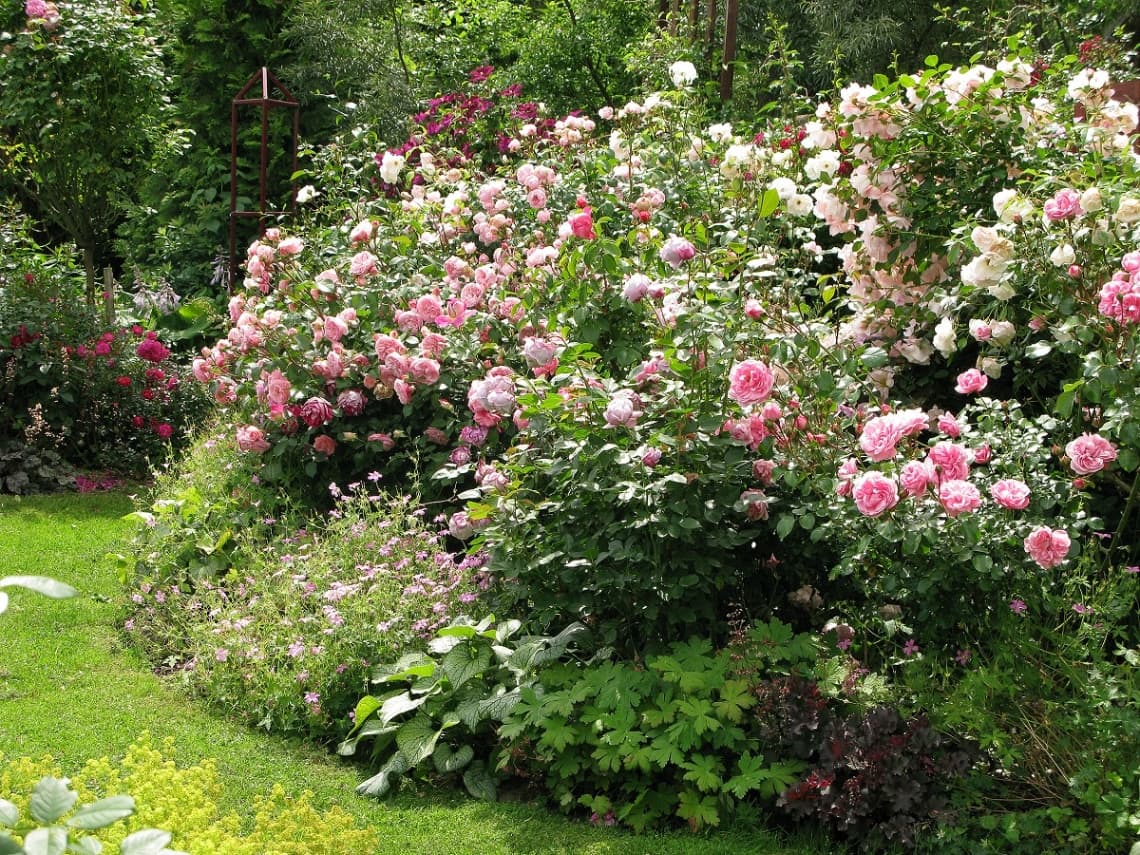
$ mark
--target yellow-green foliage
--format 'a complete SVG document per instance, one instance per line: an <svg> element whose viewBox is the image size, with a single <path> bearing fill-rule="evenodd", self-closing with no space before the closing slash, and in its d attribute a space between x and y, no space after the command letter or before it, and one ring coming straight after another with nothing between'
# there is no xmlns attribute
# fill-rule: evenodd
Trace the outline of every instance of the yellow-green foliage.
<svg viewBox="0 0 1140 855"><path fill-rule="evenodd" d="M123 760L116 762L106 757L90 760L71 780L81 805L110 795L129 794L135 799L137 810L134 816L99 831L96 836L105 846L104 855L117 855L119 842L129 834L143 828L159 828L173 833L172 848L196 855L308 855L315 853L355 855L376 850L375 835L356 827L351 816L336 806L323 813L313 808L309 791L291 799L278 784L254 804L250 817L245 822L235 814L221 815L217 807L223 784L212 759L181 769L170 758L173 749L168 742L159 750L145 734L129 748ZM62 774L52 758L6 760L0 754L0 797L14 802L26 817L27 801L36 782L45 775Z"/></svg>

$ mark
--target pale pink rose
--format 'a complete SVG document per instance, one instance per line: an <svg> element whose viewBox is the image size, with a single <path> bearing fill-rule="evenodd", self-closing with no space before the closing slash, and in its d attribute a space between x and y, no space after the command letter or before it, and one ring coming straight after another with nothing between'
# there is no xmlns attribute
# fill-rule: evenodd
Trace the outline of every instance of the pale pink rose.
<svg viewBox="0 0 1140 855"><path fill-rule="evenodd" d="M411 401L414 395L415 387L402 379L396 379L393 383L393 389L397 398L402 405L408 405Z"/></svg>
<svg viewBox="0 0 1140 855"><path fill-rule="evenodd" d="M266 398L270 403L282 405L288 403L292 391L290 382L279 369L275 369L266 379L265 383L266 393Z"/></svg>
<svg viewBox="0 0 1140 855"><path fill-rule="evenodd" d="M783 411L779 404L773 401L765 402L761 410L761 417L768 421L779 421L783 416Z"/></svg>
<svg viewBox="0 0 1140 855"><path fill-rule="evenodd" d="M557 353L557 345L548 339L534 336L525 338L523 345L523 356L529 366L533 367L546 365L554 359Z"/></svg>
<svg viewBox="0 0 1140 855"><path fill-rule="evenodd" d="M890 415L874 417L865 424L859 439L860 447L873 462L880 462L891 459L897 454L896 445L903 437L902 426L898 419Z"/></svg>
<svg viewBox="0 0 1140 855"><path fill-rule="evenodd" d="M763 363L756 360L749 359L734 365L730 372L730 384L729 397L743 407L765 401L771 394L775 378L771 369Z"/></svg>
<svg viewBox="0 0 1140 855"><path fill-rule="evenodd" d="M1108 464L1117 459L1117 450L1110 442L1097 434L1085 433L1068 443L1065 448L1066 454L1069 458L1071 467L1078 475L1086 475L1100 471Z"/></svg>
<svg viewBox="0 0 1140 855"><path fill-rule="evenodd" d="M400 340L392 336L385 334L376 334L374 337L374 347L377 357L382 361L386 359L391 353L402 353L406 352L406 348Z"/></svg>
<svg viewBox="0 0 1140 855"><path fill-rule="evenodd" d="M972 368L958 375L955 387L955 391L961 394L974 394L982 391L988 386L988 380L987 376L976 368Z"/></svg>
<svg viewBox="0 0 1140 855"><path fill-rule="evenodd" d="M760 490L750 489L743 492L739 499L739 503L748 518L753 521L766 520L769 514L767 496Z"/></svg>
<svg viewBox="0 0 1140 855"><path fill-rule="evenodd" d="M939 485L938 499L949 516L955 517L963 513L971 512L980 507L982 499L977 487L968 481L962 480L945 480Z"/></svg>
<svg viewBox="0 0 1140 855"><path fill-rule="evenodd" d="M675 269L694 257L696 252L694 245L684 238L675 236L675 235L666 240L659 253L662 260Z"/></svg>
<svg viewBox="0 0 1140 855"><path fill-rule="evenodd" d="M962 445L949 442L939 442L928 452L927 461L936 466L940 481L953 480L967 480L969 473L969 467L972 460L972 453Z"/></svg>
<svg viewBox="0 0 1140 855"><path fill-rule="evenodd" d="M270 448L264 432L260 428L250 425L237 427L236 436L237 445L240 451L250 453L262 453Z"/></svg>
<svg viewBox="0 0 1140 855"><path fill-rule="evenodd" d="M452 515L449 521L449 532L451 536L461 541L465 541L471 538L475 533L475 527L466 512L461 511Z"/></svg>
<svg viewBox="0 0 1140 855"><path fill-rule="evenodd" d="M440 376L440 365L436 360L424 357L418 357L411 360L409 369L413 379L417 384L424 385L432 385L438 381Z"/></svg>
<svg viewBox="0 0 1140 855"><path fill-rule="evenodd" d="M744 308L745 315L752 320L758 321L764 318L767 313L762 303L754 298L750 298L746 300Z"/></svg>
<svg viewBox="0 0 1140 855"><path fill-rule="evenodd" d="M326 435L318 435L313 442L313 446L315 451L326 456L331 456L335 451L337 444L333 437Z"/></svg>
<svg viewBox="0 0 1140 855"><path fill-rule="evenodd" d="M1046 218L1051 221L1071 219L1083 212L1080 202L1080 194L1072 189L1067 188L1058 192L1053 198L1044 204L1044 213Z"/></svg>
<svg viewBox="0 0 1140 855"><path fill-rule="evenodd" d="M627 279L623 288L623 294L624 298L632 303L640 302L644 298L648 292L651 282L648 277L642 274L633 274Z"/></svg>
<svg viewBox="0 0 1140 855"><path fill-rule="evenodd" d="M283 256L290 256L299 254L304 249L304 242L299 238L295 237L291 237L279 242L277 249L278 253Z"/></svg>
<svg viewBox="0 0 1140 855"><path fill-rule="evenodd" d="M764 459L754 460L752 469L754 478L764 485L770 485L773 480L773 476L776 466L775 461Z"/></svg>
<svg viewBox="0 0 1140 855"><path fill-rule="evenodd" d="M634 428L642 412L640 408L640 402L633 393L626 391L620 391L611 398L606 407L603 415L607 425L611 427L623 427Z"/></svg>
<svg viewBox="0 0 1140 855"><path fill-rule="evenodd" d="M333 408L328 401L320 397L312 397L301 406L300 418L311 428L316 428L331 421L333 417Z"/></svg>
<svg viewBox="0 0 1140 855"><path fill-rule="evenodd" d="M212 379L211 364L206 360L202 358L195 358L192 362L192 373L196 380L200 382L208 382Z"/></svg>
<svg viewBox="0 0 1140 855"><path fill-rule="evenodd" d="M342 319L336 316L329 316L324 318L322 332L325 338L332 342L339 342L348 331L348 326Z"/></svg>
<svg viewBox="0 0 1140 855"><path fill-rule="evenodd" d="M442 354L447 344L447 338L439 333L430 332L424 335L420 343L420 350L426 356L436 359Z"/></svg>
<svg viewBox="0 0 1140 855"><path fill-rule="evenodd" d="M889 416L898 424L903 436L916 436L929 427L929 417L922 409L911 408L897 411Z"/></svg>
<svg viewBox="0 0 1140 855"><path fill-rule="evenodd" d="M916 498L924 495L928 487L936 481L936 473L933 466L927 462L919 461L909 461L901 470L899 480L904 492L908 495Z"/></svg>
<svg viewBox="0 0 1140 855"><path fill-rule="evenodd" d="M990 489L990 495L1000 507L1012 510L1023 510L1029 506L1031 492L1029 487L1022 481L1015 479L1003 479L993 484Z"/></svg>
<svg viewBox="0 0 1140 855"><path fill-rule="evenodd" d="M537 210L542 209L547 205L547 196L545 191L541 186L529 191L527 195L527 202L530 207Z"/></svg>
<svg viewBox="0 0 1140 855"><path fill-rule="evenodd" d="M370 240L373 234L373 225L370 220L366 219L356 225L352 230L349 237L351 243L362 243Z"/></svg>
<svg viewBox="0 0 1140 855"><path fill-rule="evenodd" d="M428 294L420 297L415 300L412 308L419 317L425 322L433 322L443 314L443 307L442 302L439 297L433 294Z"/></svg>
<svg viewBox="0 0 1140 855"><path fill-rule="evenodd" d="M377 273L377 258L371 253L367 251L362 251L352 258L350 269L350 274L357 278L361 278Z"/></svg>
<svg viewBox="0 0 1140 855"><path fill-rule="evenodd" d="M214 398L216 402L222 405L231 404L235 402L237 398L237 385L234 380L228 377L223 377L218 379L218 384L214 391Z"/></svg>
<svg viewBox="0 0 1140 855"><path fill-rule="evenodd" d="M857 509L866 516L876 517L891 509L898 503L899 497L897 485L894 480L886 477L876 471L871 471L855 479L852 488L852 493Z"/></svg>
<svg viewBox="0 0 1140 855"><path fill-rule="evenodd" d="M1033 530L1023 541L1025 551L1036 563L1044 569L1050 569L1059 565L1065 560L1071 545L1071 540L1066 531L1042 526Z"/></svg>

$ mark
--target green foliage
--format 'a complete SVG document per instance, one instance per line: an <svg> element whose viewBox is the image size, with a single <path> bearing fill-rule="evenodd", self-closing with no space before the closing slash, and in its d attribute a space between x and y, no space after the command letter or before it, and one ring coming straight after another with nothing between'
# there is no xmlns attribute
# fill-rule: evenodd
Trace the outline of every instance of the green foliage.
<svg viewBox="0 0 1140 855"><path fill-rule="evenodd" d="M209 852L221 855L304 855L317 851L346 855L362 851L375 844L372 833L359 829L343 810L316 811L309 792L290 800L279 785L251 805L254 820L244 827L236 814L225 814L216 806L224 787L215 762L210 760L185 768L174 763L170 743L156 748L146 734L131 745L122 759L114 761L107 757L90 760L71 778L61 778L51 759L0 759L0 825L23 837L23 848L2 848L12 839L0 833L0 852L18 855L68 851L86 855L179 855L169 844L187 852ZM26 816L40 825L36 831L19 817ZM109 792L128 792L132 795L105 795ZM96 834L76 836L88 830Z"/></svg>
<svg viewBox="0 0 1140 855"><path fill-rule="evenodd" d="M32 19L3 33L0 51L0 161L3 165L3 190L16 193L27 209L42 222L50 223L78 245L86 258L88 303L95 302L95 264L107 259L108 244L114 228L128 207L163 127L168 83L153 33L152 13L134 11L123 4L99 1L65 6L56 23Z"/></svg>
<svg viewBox="0 0 1140 855"><path fill-rule="evenodd" d="M551 799L567 812L584 806L595 822L616 820L641 831L660 823L681 820L695 831L722 824L750 806L769 803L798 780L804 765L796 758L769 754L773 746L758 738L751 711L756 703L751 684L765 675L812 668L818 651L814 639L774 620L756 625L731 647L716 652L706 639L694 638L667 646L660 655L646 657L645 663L612 661L599 657L584 665L558 664L544 670L537 685L526 687L498 734L506 743L498 767L522 778L543 778Z"/></svg>
<svg viewBox="0 0 1140 855"><path fill-rule="evenodd" d="M427 653L411 653L392 664L377 667L372 674L373 685L396 688L362 698L355 709L355 726L339 749L342 755L353 755L362 740L373 740L372 757L384 761L380 771L357 787L358 792L381 797L389 793L402 774L423 770L429 757L437 774L462 773L463 784L473 797L492 801L497 798L496 780L485 764L497 725L505 722L526 691L536 684L539 670L567 654L587 631L574 623L554 637L517 636L522 626L516 619L496 624L493 615L476 622L462 618L440 630L429 644Z"/></svg>

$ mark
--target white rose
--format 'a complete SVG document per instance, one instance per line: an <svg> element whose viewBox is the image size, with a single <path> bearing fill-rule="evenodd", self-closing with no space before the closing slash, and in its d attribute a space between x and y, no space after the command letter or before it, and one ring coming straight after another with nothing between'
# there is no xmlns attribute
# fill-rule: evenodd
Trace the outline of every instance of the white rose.
<svg viewBox="0 0 1140 855"><path fill-rule="evenodd" d="M1103 200L1102 195L1099 189L1094 186L1085 190L1080 197L1080 207L1087 213L1092 213L1103 209Z"/></svg>
<svg viewBox="0 0 1140 855"><path fill-rule="evenodd" d="M730 141L733 135L732 126L730 123L712 124L708 129L709 138L714 142L719 143L724 143Z"/></svg>
<svg viewBox="0 0 1140 855"><path fill-rule="evenodd" d="M1003 301L1007 301L1016 295L1016 291L1007 283L1000 283L987 287L987 292L996 299Z"/></svg>
<svg viewBox="0 0 1140 855"><path fill-rule="evenodd" d="M813 201L811 197L805 194L795 194L787 200L786 204L788 213L793 216L805 216L811 213L813 208Z"/></svg>
<svg viewBox="0 0 1140 855"><path fill-rule="evenodd" d="M997 359L990 357L985 357L980 362L980 368L982 372L992 379L998 379L1001 375L1002 369L1002 365Z"/></svg>
<svg viewBox="0 0 1140 855"><path fill-rule="evenodd" d="M933 345L940 353L944 358L948 358L958 349L955 335L954 324L950 318L944 317L939 322L935 329L935 333L933 339Z"/></svg>
<svg viewBox="0 0 1140 855"><path fill-rule="evenodd" d="M1114 219L1117 223L1122 224L1129 225L1140 221L1140 197L1130 196L1125 196L1120 199Z"/></svg>
<svg viewBox="0 0 1140 855"><path fill-rule="evenodd" d="M1015 325L1011 322L1002 320L993 322L990 326L991 332L991 341L1000 346L1007 346L1012 340L1016 331Z"/></svg>
<svg viewBox="0 0 1140 855"><path fill-rule="evenodd" d="M1060 267L1067 267L1075 262L1076 257L1075 252L1072 246L1068 244L1063 244L1056 247L1050 255L1050 260L1053 265Z"/></svg>
<svg viewBox="0 0 1140 855"><path fill-rule="evenodd" d="M676 88L684 88L696 81L698 75L695 67L691 62L685 61L678 61L671 64L668 69L670 78Z"/></svg>
<svg viewBox="0 0 1140 855"><path fill-rule="evenodd" d="M404 167L406 162L404 157L395 153L388 151L383 156L380 168L380 177L385 183L394 184L398 181L400 172Z"/></svg>

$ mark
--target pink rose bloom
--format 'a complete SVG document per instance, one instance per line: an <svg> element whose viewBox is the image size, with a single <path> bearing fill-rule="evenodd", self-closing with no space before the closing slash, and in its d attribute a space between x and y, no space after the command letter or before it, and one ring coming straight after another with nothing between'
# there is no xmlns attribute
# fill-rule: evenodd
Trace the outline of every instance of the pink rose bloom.
<svg viewBox="0 0 1140 855"><path fill-rule="evenodd" d="M339 342L348 331L348 326L342 319L336 316L330 316L325 318L323 323L322 332L325 338L332 342Z"/></svg>
<svg viewBox="0 0 1140 855"><path fill-rule="evenodd" d="M944 480L939 487L938 497L941 504L949 516L955 517L963 513L975 511L981 504L981 496L976 486L966 480Z"/></svg>
<svg viewBox="0 0 1140 855"><path fill-rule="evenodd" d="M649 448L643 453L642 460L643 465L649 468L652 468L658 465L661 459L662 453L659 448Z"/></svg>
<svg viewBox="0 0 1140 855"><path fill-rule="evenodd" d="M47 16L47 4L42 0L27 0L25 7L25 13L29 18L36 19L41 19Z"/></svg>
<svg viewBox="0 0 1140 855"><path fill-rule="evenodd" d="M351 389L340 393L337 397L337 405L345 416L356 416L361 414L365 409L367 402L367 397L360 391L355 389Z"/></svg>
<svg viewBox="0 0 1140 855"><path fill-rule="evenodd" d="M852 482L858 471L858 464L856 460L852 458L847 458L841 464L837 472L838 483L836 489L837 496L845 497L851 494L852 486Z"/></svg>
<svg viewBox="0 0 1140 855"><path fill-rule="evenodd" d="M973 450L973 458L975 463L983 465L989 463L992 458L992 448L987 444L982 444Z"/></svg>
<svg viewBox="0 0 1140 855"><path fill-rule="evenodd" d="M632 392L625 391L619 391L609 401L603 415L607 425L611 427L622 427L635 428L639 417L643 414L639 407L640 403Z"/></svg>
<svg viewBox="0 0 1140 855"><path fill-rule="evenodd" d="M1053 198L1044 204L1044 213L1046 218L1051 221L1071 219L1083 212L1080 202L1080 194L1072 189L1067 188L1058 192Z"/></svg>
<svg viewBox="0 0 1140 855"><path fill-rule="evenodd" d="M350 268L350 273L353 277L360 278L377 273L377 258L371 253L367 251L362 251L353 257Z"/></svg>
<svg viewBox="0 0 1140 855"><path fill-rule="evenodd" d="M391 353L402 353L406 352L406 348L400 340L392 336L385 334L377 334L374 338L374 347L377 357L382 361L386 359Z"/></svg>
<svg viewBox="0 0 1140 855"><path fill-rule="evenodd" d="M554 359L557 353L557 345L548 339L534 336L525 338L523 345L523 356L529 366L533 367L546 365Z"/></svg>
<svg viewBox="0 0 1140 855"><path fill-rule="evenodd" d="M352 230L349 237L351 243L362 243L370 240L373 234L373 225L370 220L366 219L356 225Z"/></svg>
<svg viewBox="0 0 1140 855"><path fill-rule="evenodd" d="M754 298L750 298L745 302L744 311L746 316L752 320L758 321L764 318L767 314L762 303Z"/></svg>
<svg viewBox="0 0 1140 855"><path fill-rule="evenodd" d="M900 483L905 493L909 496L917 498L923 496L930 485L936 482L937 476L933 466L929 462L919 461L909 461L902 469L900 473Z"/></svg>
<svg viewBox="0 0 1140 855"><path fill-rule="evenodd" d="M648 277L642 274L633 274L627 280L623 289L623 297L633 304L639 302L644 298L648 292L651 282Z"/></svg>
<svg viewBox="0 0 1140 855"><path fill-rule="evenodd" d="M1022 481L1014 479L1003 479L992 485L990 489L990 495L1000 507L1011 510L1023 510L1029 506L1031 492L1029 487Z"/></svg>
<svg viewBox="0 0 1140 855"><path fill-rule="evenodd" d="M1080 475L1092 474L1101 470L1117 458L1117 451L1111 443L1099 435L1086 433L1068 443L1064 449L1070 460L1070 464L1073 471Z"/></svg>
<svg viewBox="0 0 1140 855"><path fill-rule="evenodd" d="M694 245L683 237L672 236L666 240L659 253L661 259L674 269L678 268L684 263L694 257L696 252Z"/></svg>
<svg viewBox="0 0 1140 855"><path fill-rule="evenodd" d="M471 538L475 533L475 528L466 512L461 511L453 514L449 521L449 533L458 540L465 541Z"/></svg>
<svg viewBox="0 0 1140 855"><path fill-rule="evenodd" d="M568 220L573 235L581 239L587 240L596 238L597 236L594 230L594 225L591 212L587 210L571 215Z"/></svg>
<svg viewBox="0 0 1140 855"><path fill-rule="evenodd" d="M197 381L202 382L209 382L212 378L212 373L210 369L210 363L206 360L202 358L195 358L192 362L191 372Z"/></svg>
<svg viewBox="0 0 1140 855"><path fill-rule="evenodd" d="M892 415L874 417L866 423L860 436L859 441L860 447L873 462L880 462L891 459L897 454L896 446L903 436L902 426L897 418Z"/></svg>
<svg viewBox="0 0 1140 855"><path fill-rule="evenodd" d="M741 494L739 501L748 519L755 521L768 519L769 514L767 497L762 491L754 489L748 489Z"/></svg>
<svg viewBox="0 0 1140 855"><path fill-rule="evenodd" d="M415 387L402 379L396 379L393 384L393 389L399 402L403 405L408 405L411 401L415 392Z"/></svg>
<svg viewBox="0 0 1140 855"><path fill-rule="evenodd" d="M443 306L440 298L433 294L428 294L417 298L412 307L416 314L425 322L433 322L443 314Z"/></svg>
<svg viewBox="0 0 1140 855"><path fill-rule="evenodd" d="M269 449L270 445L261 429L251 425L237 427L236 435L237 446L242 452L253 453L262 453Z"/></svg>
<svg viewBox="0 0 1140 855"><path fill-rule="evenodd" d="M961 445L949 442L939 442L928 452L927 461L936 466L940 480L967 480L972 456L968 449Z"/></svg>
<svg viewBox="0 0 1140 855"><path fill-rule="evenodd" d="M302 239L295 237L291 237L279 242L277 249L278 253L283 256L290 256L299 254L303 250L304 246Z"/></svg>
<svg viewBox="0 0 1140 855"><path fill-rule="evenodd" d="M326 435L321 435L314 438L313 445L315 451L326 456L331 456L335 451L337 444L333 437Z"/></svg>
<svg viewBox="0 0 1140 855"><path fill-rule="evenodd" d="M1025 551L1036 563L1044 569L1050 569L1060 564L1065 560L1071 545L1071 540L1066 531L1042 526L1033 530L1023 541Z"/></svg>
<svg viewBox="0 0 1140 855"><path fill-rule="evenodd" d="M773 476L776 466L774 461L766 459L758 459L753 462L752 470L754 478L764 485L770 485L773 480Z"/></svg>
<svg viewBox="0 0 1140 855"><path fill-rule="evenodd" d="M328 401L320 397L312 397L303 404L299 415L310 428L316 428L332 420L333 416L333 408Z"/></svg>
<svg viewBox="0 0 1140 855"><path fill-rule="evenodd" d="M742 406L764 402L771 393L775 379L772 370L762 362L749 359L734 365L730 372L730 382L729 397Z"/></svg>
<svg viewBox="0 0 1140 855"><path fill-rule="evenodd" d="M887 478L877 471L872 471L861 476L853 482L852 493L857 509L866 516L876 517L889 510L898 503L899 497L897 486L894 480Z"/></svg>
<svg viewBox="0 0 1140 855"><path fill-rule="evenodd" d="M155 428L155 432L160 438L169 439L173 433L173 427L168 423L160 423Z"/></svg>
<svg viewBox="0 0 1140 855"><path fill-rule="evenodd" d="M939 431L954 439L959 438L961 434L961 428L956 419L953 415L947 413L939 416L937 424Z"/></svg>
<svg viewBox="0 0 1140 855"><path fill-rule="evenodd" d="M420 350L426 356L437 359L443 352L447 344L447 338L439 333L429 332L423 336L420 345Z"/></svg>
<svg viewBox="0 0 1140 855"><path fill-rule="evenodd" d="M545 190L541 187L537 187L527 193L527 199L528 205L532 208L538 210L544 208L547 203L547 196Z"/></svg>
<svg viewBox="0 0 1140 855"><path fill-rule="evenodd" d="M984 390L988 384L988 379L985 374L974 367L958 375L955 390L960 394L972 394L980 392Z"/></svg>
<svg viewBox="0 0 1140 855"><path fill-rule="evenodd" d="M422 385L431 385L437 382L440 376L440 366L438 362L433 359L422 357L418 357L411 360L410 367L410 372L415 382Z"/></svg>

